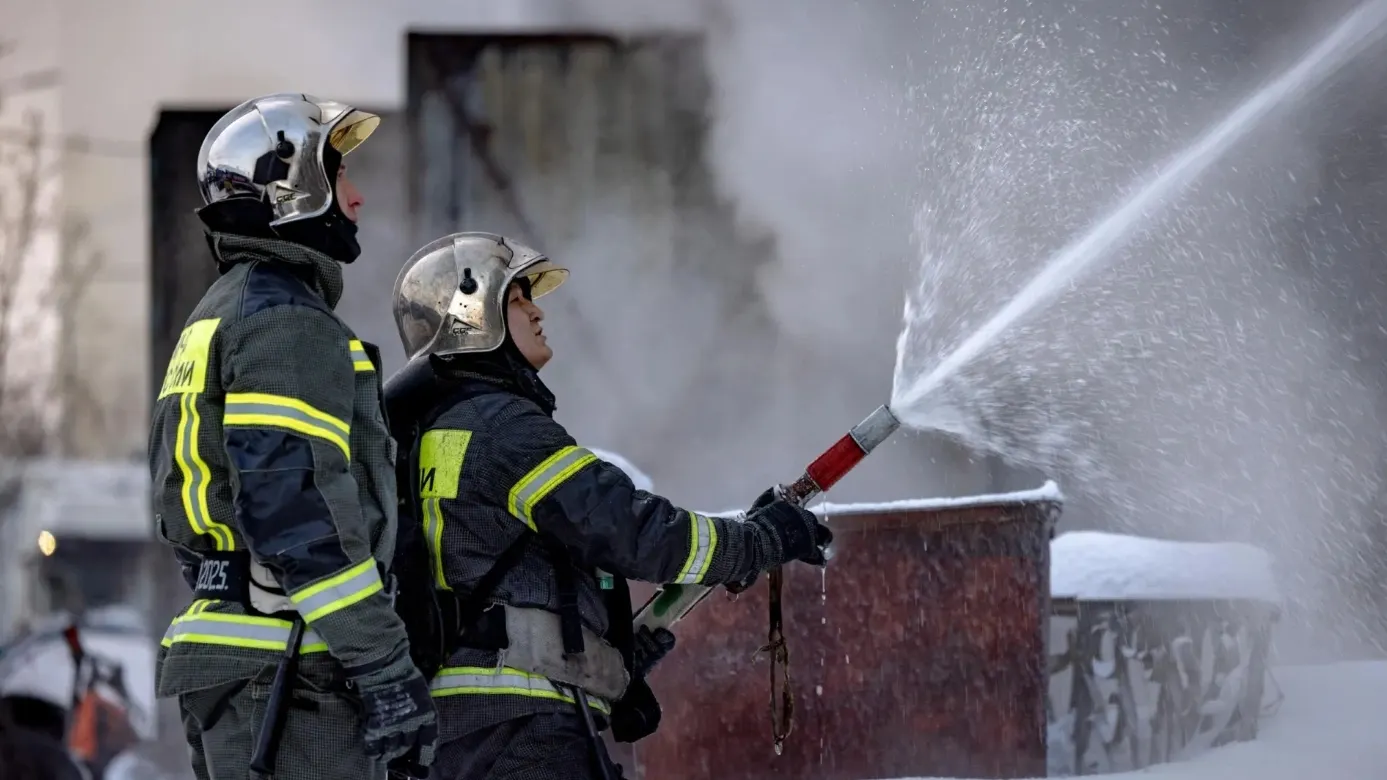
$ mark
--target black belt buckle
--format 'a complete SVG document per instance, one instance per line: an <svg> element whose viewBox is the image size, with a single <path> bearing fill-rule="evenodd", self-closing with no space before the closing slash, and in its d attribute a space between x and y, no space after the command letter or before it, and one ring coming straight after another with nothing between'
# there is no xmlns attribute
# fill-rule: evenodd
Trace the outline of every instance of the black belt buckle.
<svg viewBox="0 0 1387 780"><path fill-rule="evenodd" d="M245 604L249 603L249 554L242 552L210 552L202 555L197 568L194 590L194 598L227 601Z"/></svg>

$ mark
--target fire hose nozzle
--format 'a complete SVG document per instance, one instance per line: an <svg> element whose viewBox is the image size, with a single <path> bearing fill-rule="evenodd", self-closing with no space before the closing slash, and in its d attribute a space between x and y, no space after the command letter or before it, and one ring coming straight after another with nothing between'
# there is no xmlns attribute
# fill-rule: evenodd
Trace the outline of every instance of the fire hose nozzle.
<svg viewBox="0 0 1387 780"><path fill-rule="evenodd" d="M801 504L821 492L827 491L900 427L901 423L887 406L883 405L855 426L837 442L809 465L804 476L791 487L789 494Z"/></svg>
<svg viewBox="0 0 1387 780"><path fill-rule="evenodd" d="M865 453L869 453L891 436L902 424L887 405L882 405L849 431L849 435L853 438Z"/></svg>

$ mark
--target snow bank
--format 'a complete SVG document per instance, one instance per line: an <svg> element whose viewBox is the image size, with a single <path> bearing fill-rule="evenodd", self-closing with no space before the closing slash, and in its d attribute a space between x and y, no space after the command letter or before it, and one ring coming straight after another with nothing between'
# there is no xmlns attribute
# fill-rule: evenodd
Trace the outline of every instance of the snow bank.
<svg viewBox="0 0 1387 780"><path fill-rule="evenodd" d="M1272 557L1258 547L1236 543L1200 543L1171 541L1108 533L1084 531L1062 534L1051 543L1051 595L1095 599L1250 599L1279 603L1280 595L1272 575Z"/></svg>
<svg viewBox="0 0 1387 780"><path fill-rule="evenodd" d="M1285 699L1278 713L1263 718L1257 740L1211 749L1188 761L1159 765L1135 772L1093 776L1110 780L1381 780L1387 776L1387 740L1382 739L1382 724L1387 721L1387 661L1374 661L1315 666L1285 667L1272 670L1274 678L1284 691Z"/></svg>
<svg viewBox="0 0 1387 780"><path fill-rule="evenodd" d="M622 470L632 481L637 489L653 493L653 484L648 475L636 467L627 459L613 452L591 448L587 448L598 458Z"/></svg>

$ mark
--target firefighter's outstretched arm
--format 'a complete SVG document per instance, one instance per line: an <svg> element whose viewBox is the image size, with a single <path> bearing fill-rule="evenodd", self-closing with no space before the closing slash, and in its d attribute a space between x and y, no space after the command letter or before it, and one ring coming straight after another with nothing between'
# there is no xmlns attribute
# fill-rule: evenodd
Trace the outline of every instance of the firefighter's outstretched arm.
<svg viewBox="0 0 1387 780"><path fill-rule="evenodd" d="M819 547L826 542L826 533L813 514L780 500L751 515L746 521L705 516L676 506L664 498L636 489L627 475L576 444L558 423L534 408L516 404L515 413L502 415L489 430L488 445L500 448L499 460L513 470L502 487L510 514L530 528L557 537L584 563L629 578L652 582L713 585L739 581L753 574L796 559L822 562Z"/></svg>
<svg viewBox="0 0 1387 780"><path fill-rule="evenodd" d="M274 574L299 613L326 643L331 654L347 667L369 666L397 656L407 643L403 625L388 600L360 506L358 488L350 472L350 436L356 375L347 338L339 324L325 312L299 305L278 305L252 314L229 328L223 341L223 381L226 393L223 423L226 449L233 469L235 521L252 557Z"/></svg>

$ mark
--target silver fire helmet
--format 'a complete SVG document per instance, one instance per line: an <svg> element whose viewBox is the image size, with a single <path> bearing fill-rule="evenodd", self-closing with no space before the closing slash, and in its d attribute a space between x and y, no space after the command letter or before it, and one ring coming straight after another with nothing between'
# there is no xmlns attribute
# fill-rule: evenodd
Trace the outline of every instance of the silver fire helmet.
<svg viewBox="0 0 1387 780"><path fill-rule="evenodd" d="M361 144L379 125L379 117L338 102L322 100L303 93L278 93L249 100L224 115L207 134L199 151L198 180L204 202L210 204L236 197L264 198L273 209L272 227L325 214L335 199L333 184L324 168L322 153L327 143L344 156Z"/></svg>
<svg viewBox="0 0 1387 780"><path fill-rule="evenodd" d="M507 293L512 282L520 277L529 278L532 298L537 298L559 287L566 279L568 270L551 263L544 253L499 235L479 232L459 232L437 239L418 250L404 265L394 285L393 312L405 351L411 361L424 354L441 356L492 351L503 345L507 331Z"/></svg>

